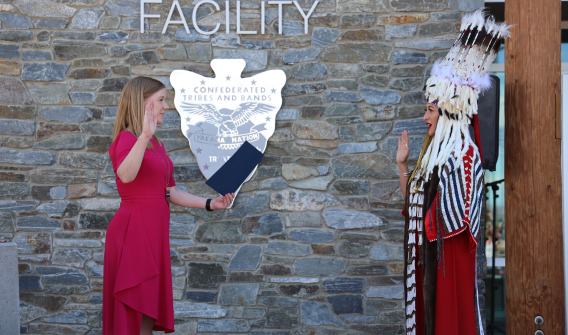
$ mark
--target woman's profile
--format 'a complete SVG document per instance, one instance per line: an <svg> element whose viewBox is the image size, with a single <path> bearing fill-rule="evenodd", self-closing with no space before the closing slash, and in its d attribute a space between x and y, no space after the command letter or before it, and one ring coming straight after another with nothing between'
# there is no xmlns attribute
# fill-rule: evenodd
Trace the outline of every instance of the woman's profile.
<svg viewBox="0 0 568 335"><path fill-rule="evenodd" d="M136 77L128 82L121 93L113 133L113 142L109 150L116 178L117 188L121 198L120 207L111 221L106 234L104 263L103 302L103 335L152 335L152 330L170 333L174 331L174 319L169 237L169 227L170 217L169 202L181 206L211 210L227 208L233 202L234 194L229 194L213 199L205 199L177 189L173 174L174 167L162 143L155 134L157 125L162 123L166 112L169 108L165 101L166 91L164 84L157 80L146 77Z"/></svg>

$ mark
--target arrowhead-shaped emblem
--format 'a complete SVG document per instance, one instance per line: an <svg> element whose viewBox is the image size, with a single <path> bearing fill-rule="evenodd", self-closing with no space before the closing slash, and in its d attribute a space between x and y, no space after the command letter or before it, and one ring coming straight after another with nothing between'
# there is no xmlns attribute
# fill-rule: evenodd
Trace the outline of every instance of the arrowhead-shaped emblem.
<svg viewBox="0 0 568 335"><path fill-rule="evenodd" d="M175 91L174 103L181 118L181 127L183 134L189 139L190 147L196 158L202 174L208 179L220 168L246 140L263 153L268 140L274 133L276 116L282 104L281 90L287 80L283 70L270 70L242 79L241 74L247 63L242 59L215 59L210 63L216 77L208 78L193 72L182 70L174 70L170 76L170 81Z"/></svg>

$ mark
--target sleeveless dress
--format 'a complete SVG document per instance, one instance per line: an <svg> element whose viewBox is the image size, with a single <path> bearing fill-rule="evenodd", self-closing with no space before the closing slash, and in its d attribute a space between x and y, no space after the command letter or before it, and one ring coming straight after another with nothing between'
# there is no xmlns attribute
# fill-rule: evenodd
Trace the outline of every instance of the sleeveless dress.
<svg viewBox="0 0 568 335"><path fill-rule="evenodd" d="M121 199L120 207L111 221L107 230L104 257L103 304L103 335L139 335L143 313L155 320L154 331L174 332L174 317L169 238L170 211L165 197L166 177L165 168L167 163L170 172L169 181L170 186L175 186L173 175L173 164L167 155L164 148L152 138L153 150L146 150L138 174L132 182L125 184L117 176L116 183ZM121 131L111 146L109 151L115 173L138 139L129 131Z"/></svg>

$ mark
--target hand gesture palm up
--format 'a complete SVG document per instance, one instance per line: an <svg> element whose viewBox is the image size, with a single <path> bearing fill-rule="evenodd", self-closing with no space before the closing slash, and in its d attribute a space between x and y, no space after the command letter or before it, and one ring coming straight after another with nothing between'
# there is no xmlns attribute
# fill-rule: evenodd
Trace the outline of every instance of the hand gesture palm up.
<svg viewBox="0 0 568 335"><path fill-rule="evenodd" d="M148 138L152 137L155 133L157 127L157 123L158 117L159 112L154 111L154 103L151 99L145 106L145 110L143 128L142 132L144 136Z"/></svg>
<svg viewBox="0 0 568 335"><path fill-rule="evenodd" d="M402 136L398 138L398 149L396 157L396 162L400 164L401 163L406 163L408 159L409 155L409 141L406 129L404 132L403 130Z"/></svg>

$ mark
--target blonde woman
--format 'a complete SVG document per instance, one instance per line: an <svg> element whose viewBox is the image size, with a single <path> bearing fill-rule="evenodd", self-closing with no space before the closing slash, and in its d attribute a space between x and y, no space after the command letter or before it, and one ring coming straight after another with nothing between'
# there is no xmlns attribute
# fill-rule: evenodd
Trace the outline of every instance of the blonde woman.
<svg viewBox="0 0 568 335"><path fill-rule="evenodd" d="M153 330L169 333L174 332L174 319L169 238L169 226L170 214L168 202L181 206L211 210L227 208L233 202L234 194L229 194L213 199L205 199L177 189L173 176L173 164L167 155L164 147L155 134L157 125L162 123L165 113L169 108L165 101L166 93L165 86L159 81L146 77L138 77L133 79L124 87L119 102L113 135L114 141L109 150L116 178L117 189L121 197L121 205L109 225L106 236L104 264L103 309L103 335L151 335Z"/></svg>

